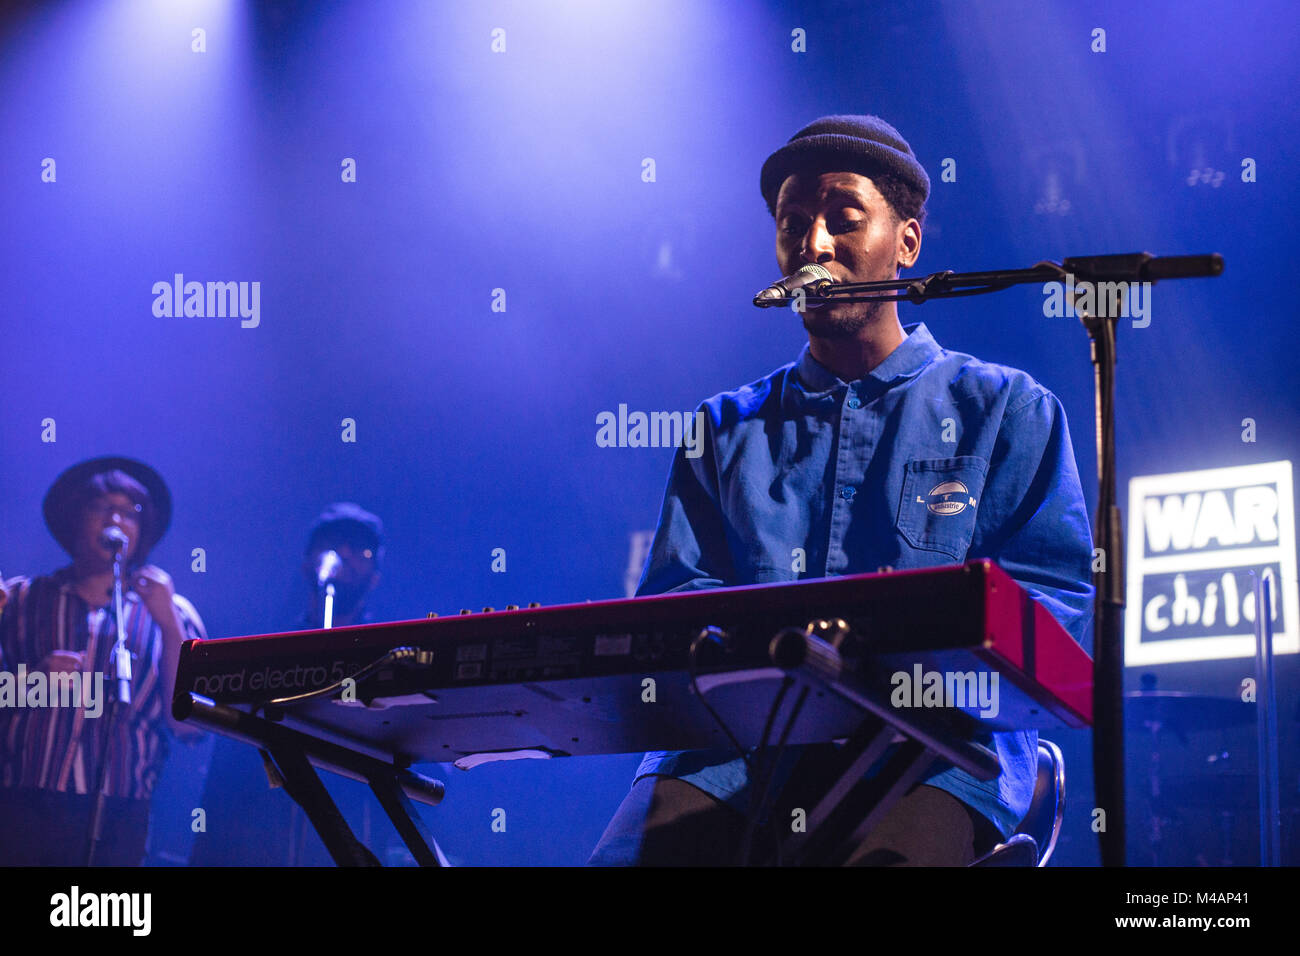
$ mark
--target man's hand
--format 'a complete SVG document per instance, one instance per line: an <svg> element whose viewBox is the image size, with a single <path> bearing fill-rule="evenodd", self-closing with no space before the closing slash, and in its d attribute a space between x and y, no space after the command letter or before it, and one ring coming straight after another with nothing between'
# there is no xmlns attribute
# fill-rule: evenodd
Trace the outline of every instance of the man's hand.
<svg viewBox="0 0 1300 956"><path fill-rule="evenodd" d="M148 565L134 571L133 588L153 618L160 626L165 637L174 638L180 634L180 624L173 601L174 593L174 585L169 574L156 566Z"/></svg>
<svg viewBox="0 0 1300 956"><path fill-rule="evenodd" d="M73 673L81 671L84 663L84 652L62 649L51 652L40 664L38 670L48 673Z"/></svg>
<svg viewBox="0 0 1300 956"><path fill-rule="evenodd" d="M134 589L161 630L163 641L161 665L168 725L181 741L193 741L203 736L203 731L196 725L175 720L169 711L175 690L174 682L178 666L180 645L185 640L185 631L179 611L174 602L174 586L170 575L157 566L147 565L135 571L133 577Z"/></svg>

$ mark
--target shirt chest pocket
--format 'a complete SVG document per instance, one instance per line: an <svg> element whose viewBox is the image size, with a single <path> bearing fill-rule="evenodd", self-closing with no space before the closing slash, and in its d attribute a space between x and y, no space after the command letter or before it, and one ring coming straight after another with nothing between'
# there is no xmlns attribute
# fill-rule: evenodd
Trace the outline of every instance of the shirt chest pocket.
<svg viewBox="0 0 1300 956"><path fill-rule="evenodd" d="M898 530L913 548L944 553L957 561L964 560L972 537L988 465L986 459L976 456L936 459L914 459L906 463L897 519Z"/></svg>

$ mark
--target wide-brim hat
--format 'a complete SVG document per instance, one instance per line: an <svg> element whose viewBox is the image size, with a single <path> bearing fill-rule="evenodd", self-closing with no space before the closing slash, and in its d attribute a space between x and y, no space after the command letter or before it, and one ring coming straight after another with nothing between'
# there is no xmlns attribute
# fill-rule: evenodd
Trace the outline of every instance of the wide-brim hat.
<svg viewBox="0 0 1300 956"><path fill-rule="evenodd" d="M163 536L169 527L172 516L172 498L166 483L154 469L137 460L116 456L104 456L77 463L61 473L48 490L43 503L44 520L51 534L64 550L72 555L81 516L76 509L79 490L94 475L117 470L128 475L144 487L149 496L153 512L151 526L143 529L133 561L140 562Z"/></svg>

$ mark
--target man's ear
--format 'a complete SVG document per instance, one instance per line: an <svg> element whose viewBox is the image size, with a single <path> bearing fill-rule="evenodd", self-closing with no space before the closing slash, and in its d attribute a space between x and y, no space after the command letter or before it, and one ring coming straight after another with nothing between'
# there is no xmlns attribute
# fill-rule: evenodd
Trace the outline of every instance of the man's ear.
<svg viewBox="0 0 1300 956"><path fill-rule="evenodd" d="M922 240L922 233L920 223L914 218L899 221L896 231L896 256L898 268L902 269L912 267L919 258Z"/></svg>

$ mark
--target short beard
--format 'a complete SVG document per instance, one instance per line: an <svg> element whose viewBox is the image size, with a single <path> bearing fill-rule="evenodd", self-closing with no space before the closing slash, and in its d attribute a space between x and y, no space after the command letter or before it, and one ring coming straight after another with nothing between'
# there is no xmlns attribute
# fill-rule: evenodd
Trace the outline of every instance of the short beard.
<svg viewBox="0 0 1300 956"><path fill-rule="evenodd" d="M885 303L881 301L844 303L805 310L802 314L803 325L810 335L830 340L846 340L856 338L862 330L878 321ZM836 315L829 314L834 308Z"/></svg>
<svg viewBox="0 0 1300 956"><path fill-rule="evenodd" d="M367 590L362 584L342 581L335 581L334 612L337 616L345 616L354 613L363 603L368 594Z"/></svg>

